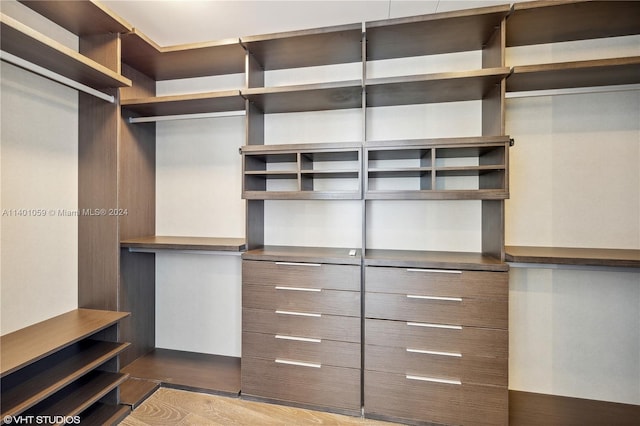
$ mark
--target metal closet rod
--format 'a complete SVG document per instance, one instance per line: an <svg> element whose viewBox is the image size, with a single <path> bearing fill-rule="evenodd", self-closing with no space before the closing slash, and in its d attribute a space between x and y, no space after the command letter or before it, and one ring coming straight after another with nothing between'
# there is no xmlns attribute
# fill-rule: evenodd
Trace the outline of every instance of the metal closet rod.
<svg viewBox="0 0 640 426"><path fill-rule="evenodd" d="M66 86L91 95L111 103L115 103L115 97L99 91L83 84L56 73L11 54L4 51L0 50L0 60L10 63L31 72Z"/></svg>
<svg viewBox="0 0 640 426"><path fill-rule="evenodd" d="M130 117L128 121L133 124L140 123L165 121L193 119L214 118L224 117L245 116L247 111L241 110L237 111L228 111L208 113L184 114L172 115L158 116Z"/></svg>

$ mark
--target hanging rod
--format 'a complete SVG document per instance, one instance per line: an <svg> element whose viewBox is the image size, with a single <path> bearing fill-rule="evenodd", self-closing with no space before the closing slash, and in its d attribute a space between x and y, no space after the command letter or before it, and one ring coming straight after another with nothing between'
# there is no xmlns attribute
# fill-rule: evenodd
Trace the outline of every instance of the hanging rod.
<svg viewBox="0 0 640 426"><path fill-rule="evenodd" d="M247 111L242 110L240 111L229 111L208 113L186 114L173 115L159 116L137 117L130 117L128 121L133 124L138 123L154 122L163 121L180 120L191 119L214 118L226 117L245 116Z"/></svg>
<svg viewBox="0 0 640 426"><path fill-rule="evenodd" d="M102 92L78 82L51 71L45 68L25 60L7 52L0 50L0 60L10 63L19 67L66 86L80 91L96 97L111 103L115 103L115 97Z"/></svg>
<svg viewBox="0 0 640 426"><path fill-rule="evenodd" d="M556 89L538 90L526 91L508 92L504 95L506 99L520 98L545 96L564 95L582 94L601 93L627 91L640 90L640 84L627 84L625 85L614 85L606 86L586 87L572 88Z"/></svg>

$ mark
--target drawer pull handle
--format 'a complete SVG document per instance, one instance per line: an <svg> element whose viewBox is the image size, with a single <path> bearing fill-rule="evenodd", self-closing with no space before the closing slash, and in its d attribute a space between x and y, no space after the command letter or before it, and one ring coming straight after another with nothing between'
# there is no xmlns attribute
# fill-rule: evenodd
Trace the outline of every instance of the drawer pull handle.
<svg viewBox="0 0 640 426"><path fill-rule="evenodd" d="M321 292L321 289L311 288L290 287L284 286L275 286L275 289L278 290L296 291L315 292Z"/></svg>
<svg viewBox="0 0 640 426"><path fill-rule="evenodd" d="M421 269L409 268L405 271L410 272L420 272L437 273L458 274L462 274L462 271L454 270L450 270L430 269Z"/></svg>
<svg viewBox="0 0 640 426"><path fill-rule="evenodd" d="M450 325L432 324L428 323L408 322L407 321L407 326L414 326L423 327L436 328L449 329L458 330L462 330L462 326Z"/></svg>
<svg viewBox="0 0 640 426"><path fill-rule="evenodd" d="M292 336L280 335L275 335L275 338L278 339L307 342L316 343L321 343L322 341L321 339Z"/></svg>
<svg viewBox="0 0 640 426"><path fill-rule="evenodd" d="M414 299L434 300L439 301L449 301L462 302L462 298L456 297L445 297L433 296L411 295L406 295L407 298Z"/></svg>
<svg viewBox="0 0 640 426"><path fill-rule="evenodd" d="M430 382L448 384L456 385L460 385L463 383L462 382L458 380L454 380L440 379L427 377L410 375L406 375L406 379L413 380L426 381Z"/></svg>
<svg viewBox="0 0 640 426"><path fill-rule="evenodd" d="M322 316L321 314L311 313L300 312L286 311L276 310L275 313L277 314L288 315L297 316L314 317L318 318Z"/></svg>
<svg viewBox="0 0 640 426"><path fill-rule="evenodd" d="M431 355L439 355L453 357L462 357L462 354L460 353L447 352L433 351L424 350L407 348L406 351L410 353L428 354Z"/></svg>
<svg viewBox="0 0 640 426"><path fill-rule="evenodd" d="M276 265L293 266L303 266L318 267L322 266L322 264L316 263L311 263L291 262L275 262Z"/></svg>
<svg viewBox="0 0 640 426"><path fill-rule="evenodd" d="M321 368L321 364L295 361L284 360L280 359L276 359L275 362L281 364L291 365L316 368Z"/></svg>

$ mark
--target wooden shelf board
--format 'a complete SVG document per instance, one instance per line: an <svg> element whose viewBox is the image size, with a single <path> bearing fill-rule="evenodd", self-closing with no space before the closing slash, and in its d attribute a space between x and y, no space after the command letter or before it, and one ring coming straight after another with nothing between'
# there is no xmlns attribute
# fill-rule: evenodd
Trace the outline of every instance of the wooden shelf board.
<svg viewBox="0 0 640 426"><path fill-rule="evenodd" d="M212 393L219 393L233 395L238 395L240 391L240 358L180 351L156 348L151 352L123 368L122 372L127 373L134 378L156 381L164 386L181 388Z"/></svg>
<svg viewBox="0 0 640 426"><path fill-rule="evenodd" d="M599 266L624 267L640 268L640 250L628 249L609 249L587 248L549 247L526 246L505 246L506 261L517 263L548 264Z"/></svg>
<svg viewBox="0 0 640 426"><path fill-rule="evenodd" d="M366 97L367 107L374 107L400 105L434 103L474 100L480 100L504 78L509 75L510 69L506 67L500 67L462 72L451 72L402 77L394 77L371 79L366 80Z"/></svg>
<svg viewBox="0 0 640 426"><path fill-rule="evenodd" d="M77 416L100 399L116 388L128 378L128 374L112 373L97 371L93 371L70 385L63 392L59 392L28 410L25 414L30 415L69 416Z"/></svg>
<svg viewBox="0 0 640 426"><path fill-rule="evenodd" d="M108 88L131 86L131 81L119 74L50 38L45 36L25 25L3 14L0 14L1 25L0 30L1 34L0 41L1 49L6 52L75 81L98 90Z"/></svg>
<svg viewBox="0 0 640 426"><path fill-rule="evenodd" d="M509 198L509 191L502 189L471 189L467 190L395 190L391 191L381 190L369 190L365 192L365 199L368 200L501 200Z"/></svg>
<svg viewBox="0 0 640 426"><path fill-rule="evenodd" d="M258 153L270 154L277 153L294 153L301 152L304 154L315 152L320 152L324 151L331 152L342 152L356 150L360 149L362 146L362 142L331 142L327 143L312 143L290 144L260 145L245 145L241 147L241 153L245 153L249 154Z"/></svg>
<svg viewBox="0 0 640 426"><path fill-rule="evenodd" d="M365 249L364 265L369 266L390 266L395 267L418 268L459 269L466 270L493 271L507 271L510 267L500 260L480 253L463 252L428 251L395 250Z"/></svg>
<svg viewBox="0 0 640 426"><path fill-rule="evenodd" d="M360 108L362 104L362 81L354 80L350 81L291 86L244 89L240 91L242 95L257 106L263 113L279 113Z"/></svg>
<svg viewBox="0 0 640 426"><path fill-rule="evenodd" d="M618 58L546 64L519 66L513 67L513 73L509 77L506 84L508 92L586 87L631 84L640 83L640 57Z"/></svg>
<svg viewBox="0 0 640 426"><path fill-rule="evenodd" d="M73 33L80 36L87 35L94 35L112 33L124 33L132 30L132 26L127 22L103 5L96 1L59 0L55 1L47 0L19 0L21 3Z"/></svg>
<svg viewBox="0 0 640 426"><path fill-rule="evenodd" d="M362 50L361 46L362 34L361 23L315 29L246 37L241 37L241 43L246 46L249 52L255 57L265 70L284 69L356 62L362 61Z"/></svg>
<svg viewBox="0 0 640 426"><path fill-rule="evenodd" d="M121 241L121 247L128 248L174 250L220 251L239 252L245 250L246 246L245 239L241 238L198 237L166 236L147 236L143 237L128 239Z"/></svg>
<svg viewBox="0 0 640 426"><path fill-rule="evenodd" d="M152 394L160 387L160 381L141 379L131 377L120 386L120 401L122 404L126 404L130 406L134 409Z"/></svg>
<svg viewBox="0 0 640 426"><path fill-rule="evenodd" d="M90 341L85 344L74 353L66 354L68 358L60 360L46 370L35 373L30 377L21 377L19 383L8 389L4 388L2 394L2 417L18 415L38 403L42 401L72 382L120 353L128 347L130 343L121 343Z"/></svg>
<svg viewBox="0 0 640 426"><path fill-rule="evenodd" d="M357 200L362 198L359 190L349 191L332 191L328 190L316 191L311 190L301 191L245 191L241 194L243 199L252 200Z"/></svg>
<svg viewBox="0 0 640 426"><path fill-rule="evenodd" d="M157 116L222 112L231 111L244 111L245 107L245 101L240 95L240 90L231 90L229 91L201 93L196 94L167 96L144 98L122 100L121 104L123 108L143 116Z"/></svg>
<svg viewBox="0 0 640 426"><path fill-rule="evenodd" d="M507 27L506 43L507 47L579 40L629 35L640 33L640 3L636 1L537 1L533 2L515 3L513 11L508 18Z"/></svg>
<svg viewBox="0 0 640 426"><path fill-rule="evenodd" d="M3 377L19 369L43 358L61 349L79 341L116 323L131 314L124 312L118 312L84 309L77 309L0 337L0 348L1 352L0 363L0 377Z"/></svg>
<svg viewBox="0 0 640 426"><path fill-rule="evenodd" d="M636 426L640 417L640 405L636 405L561 396L509 390L509 424L515 426L537 426L543 424L547 426L588 425L605 425Z"/></svg>
<svg viewBox="0 0 640 426"><path fill-rule="evenodd" d="M155 80L163 80L188 78L227 74L244 73L245 69L245 52L238 39L229 39L212 42L196 43L163 47L159 46L135 28L132 32L122 35L122 61Z"/></svg>
<svg viewBox="0 0 640 426"><path fill-rule="evenodd" d="M112 405L98 402L83 412L80 417L80 423L83 425L118 425L126 417L131 413L131 407L127 405Z"/></svg>
<svg viewBox="0 0 640 426"><path fill-rule="evenodd" d="M476 137L446 138L420 139L392 140L378 140L365 142L365 148L382 148L386 149L411 148L459 148L470 147L474 148L480 145L496 145L496 146L510 142L510 136L480 136Z"/></svg>
<svg viewBox="0 0 640 426"><path fill-rule="evenodd" d="M357 248L340 248L318 247L282 246L265 246L244 252L242 256L244 260L282 261L314 263L330 263L335 264L358 265L361 263L361 250ZM355 249L356 253L353 257L348 254L351 249Z"/></svg>
<svg viewBox="0 0 640 426"><path fill-rule="evenodd" d="M395 58L438 54L465 51L480 50L489 40L503 19L510 11L510 6L506 4L491 7L440 13L405 18L401 18L370 22L366 23L367 45L367 60L371 61Z"/></svg>

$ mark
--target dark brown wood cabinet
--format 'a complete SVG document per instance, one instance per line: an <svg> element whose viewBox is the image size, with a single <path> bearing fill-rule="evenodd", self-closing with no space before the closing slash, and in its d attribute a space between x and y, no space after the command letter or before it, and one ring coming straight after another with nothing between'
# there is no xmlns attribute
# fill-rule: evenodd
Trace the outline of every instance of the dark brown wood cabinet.
<svg viewBox="0 0 640 426"><path fill-rule="evenodd" d="M334 255L342 256L342 264L303 261L289 248L289 258L255 260L269 255L270 247L259 251L245 253L242 267L243 281L243 303L242 392L244 396L324 408L328 410L358 415L361 407L360 372L361 361L360 272L360 257L349 256L346 250L334 250ZM314 254L312 247L299 250L308 256ZM327 249L317 251L316 255L328 255ZM274 254L279 248L272 248Z"/></svg>

